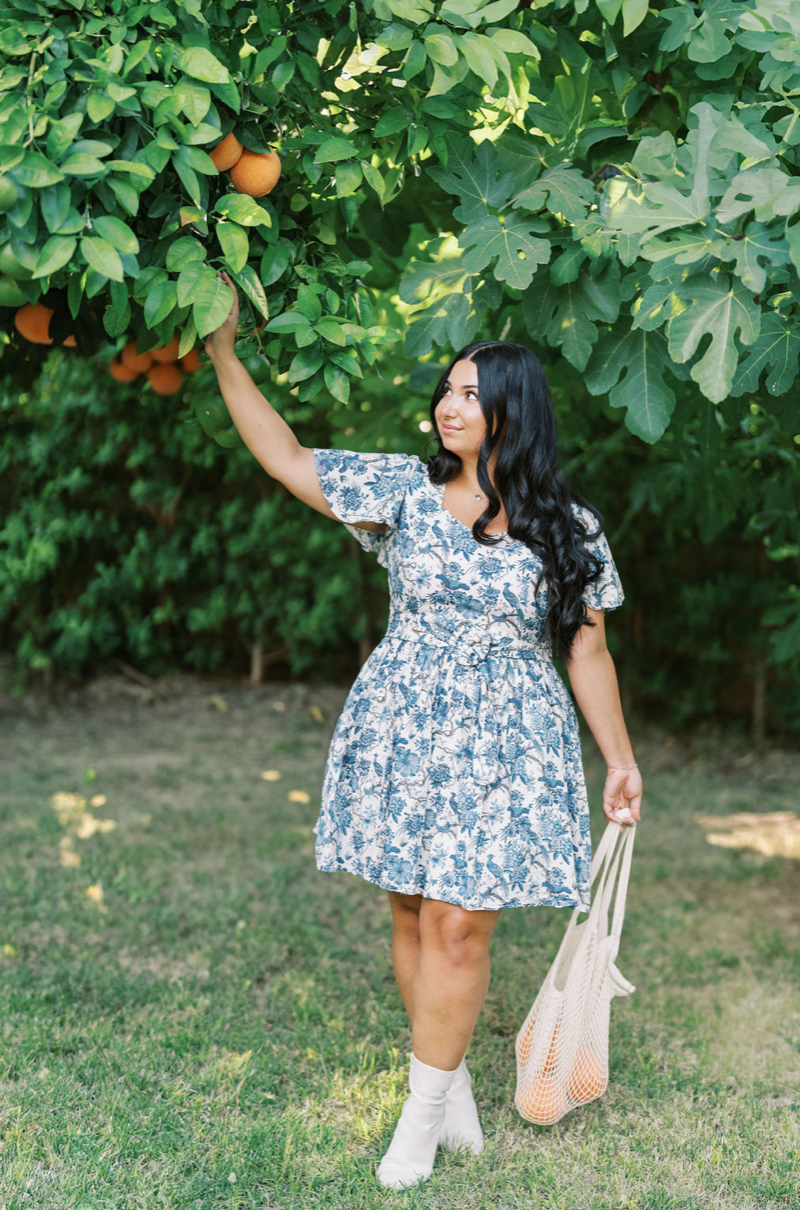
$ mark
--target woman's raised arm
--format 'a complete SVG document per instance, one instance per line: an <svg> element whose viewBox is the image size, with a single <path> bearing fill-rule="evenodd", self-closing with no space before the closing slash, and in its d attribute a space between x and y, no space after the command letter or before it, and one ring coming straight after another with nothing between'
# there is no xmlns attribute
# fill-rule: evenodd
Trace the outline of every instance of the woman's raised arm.
<svg viewBox="0 0 800 1210"><path fill-rule="evenodd" d="M232 279L223 271L220 276L233 293L233 305L225 322L207 337L204 347L215 368L220 389L232 420L247 447L269 475L283 484L292 494L324 515L339 520L328 504L322 491L314 461L313 450L300 444L291 428L267 400L234 352L239 312L238 295ZM365 522L360 528L382 531L386 526Z"/></svg>

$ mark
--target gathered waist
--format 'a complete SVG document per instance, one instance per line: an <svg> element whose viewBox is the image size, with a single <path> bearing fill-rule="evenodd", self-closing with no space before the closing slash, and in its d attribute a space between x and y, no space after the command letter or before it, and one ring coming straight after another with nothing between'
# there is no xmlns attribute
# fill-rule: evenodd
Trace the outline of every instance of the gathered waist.
<svg viewBox="0 0 800 1210"><path fill-rule="evenodd" d="M449 650L457 661L475 666L485 660L511 658L552 663L552 652L548 644L514 630L511 625L504 626L492 618L491 623L496 629L489 629L489 619L464 619L451 612L436 614L403 614L390 617L385 638L415 642Z"/></svg>

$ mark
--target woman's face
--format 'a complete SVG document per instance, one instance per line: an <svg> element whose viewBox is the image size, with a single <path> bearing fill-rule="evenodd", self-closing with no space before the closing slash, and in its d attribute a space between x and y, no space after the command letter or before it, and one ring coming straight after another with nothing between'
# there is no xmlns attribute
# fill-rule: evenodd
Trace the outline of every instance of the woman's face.
<svg viewBox="0 0 800 1210"><path fill-rule="evenodd" d="M486 430L486 423L479 404L478 377L476 364L469 360L461 360L454 365L445 384L444 392L435 409L436 424L443 443L445 447L460 456L462 452L477 455Z"/></svg>

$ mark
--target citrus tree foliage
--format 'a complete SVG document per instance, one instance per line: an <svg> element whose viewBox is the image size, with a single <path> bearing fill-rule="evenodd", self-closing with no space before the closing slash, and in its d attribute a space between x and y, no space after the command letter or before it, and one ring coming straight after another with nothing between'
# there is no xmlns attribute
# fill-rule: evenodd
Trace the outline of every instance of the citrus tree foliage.
<svg viewBox="0 0 800 1210"><path fill-rule="evenodd" d="M58 343L73 331L79 346L63 356L88 355L136 337L142 351L167 344L178 331L183 353L221 323L230 302L215 273L224 266L236 279L247 308L238 351L266 355L272 383L289 381L297 400L319 410L349 406L353 384L375 374L383 350L423 363L442 359L475 335L504 335L534 346L555 382L581 384L639 444L666 443L677 468L686 466L685 500L708 542L735 520L740 462L731 452L755 414L769 417L784 444L748 471L769 473L780 506L753 523L774 556L797 568L797 541L782 539L784 519L796 515L797 397L800 168L800 8L790 0L655 0L443 0L255 0L175 0L127 5L120 0L5 0L0 6L0 49L6 61L0 84L0 323L11 335L1 363L11 377L41 363L12 329L15 306L40 299L55 310L50 333ZM282 175L269 196L254 199L235 191L207 154L229 130L252 152L278 151ZM779 604L782 659L800 650L800 592L787 590ZM239 440L205 386L197 385L198 418L224 445ZM350 444L371 446L369 423L353 408ZM399 289L396 315L380 305L379 289ZM689 425L698 435L697 455L680 445ZM428 229L413 245L415 219Z"/></svg>
<svg viewBox="0 0 800 1210"><path fill-rule="evenodd" d="M516 0L369 0L362 4L175 0L127 5L121 0L9 0L0 11L0 47L8 61L1 84L4 299L61 301L54 336L91 324L92 299L109 337L135 332L143 349L168 344L177 328L183 353L224 319L230 300L214 269L227 266L257 314L268 318L268 354L310 400L323 390L343 399L387 333L372 323L367 263L348 247L362 205L390 206L411 168L453 197L451 236L405 274L400 295L421 308L405 334L406 351L416 356L467 342L505 298L518 299L529 338L557 347L597 394L610 393L632 432L651 442L665 432L681 383L694 384L711 403L759 388L784 397L796 377L800 343L795 303L800 256L797 79L800 10L788 0L677 2L650 7L641 0L559 0L519 8ZM274 196L257 201L234 191L206 154L231 129L250 151L279 150L284 170Z"/></svg>

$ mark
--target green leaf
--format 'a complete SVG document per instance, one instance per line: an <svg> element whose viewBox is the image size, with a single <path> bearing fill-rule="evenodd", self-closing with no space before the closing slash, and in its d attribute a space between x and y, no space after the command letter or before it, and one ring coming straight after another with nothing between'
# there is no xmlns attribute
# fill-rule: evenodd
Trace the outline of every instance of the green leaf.
<svg viewBox="0 0 800 1210"><path fill-rule="evenodd" d="M136 254L139 250L139 241L131 229L121 220L115 216L101 215L93 218L93 225L99 235L120 252L131 254Z"/></svg>
<svg viewBox="0 0 800 1210"><path fill-rule="evenodd" d="M514 196L511 203L514 207L531 211L537 211L545 208L554 215L562 214L568 223L578 222L585 218L588 207L595 201L595 193L592 183L584 178L579 169L560 164L546 170L537 181Z"/></svg>
<svg viewBox="0 0 800 1210"><path fill-rule="evenodd" d="M433 33L425 36L423 40L428 57L435 62L447 67L454 66L458 60L458 52L454 39L446 33Z"/></svg>
<svg viewBox="0 0 800 1210"><path fill-rule="evenodd" d="M298 311L285 311L280 314L269 321L266 326L266 331L290 331L308 329L310 325L305 317Z"/></svg>
<svg viewBox="0 0 800 1210"><path fill-rule="evenodd" d="M240 272L247 263L249 252L249 241L246 231L239 225L232 222L219 221L215 229L227 263L232 272Z"/></svg>
<svg viewBox="0 0 800 1210"><path fill-rule="evenodd" d="M640 194L634 196L629 186L608 207L606 222L608 226L630 234L648 231L654 235L675 227L681 227L703 221L710 212L710 201L707 194L696 193L686 195L670 185L659 182L648 182L642 189Z"/></svg>
<svg viewBox="0 0 800 1210"><path fill-rule="evenodd" d="M418 315L406 330L404 340L404 352L410 357L419 357L431 352L434 345L458 348L470 342L478 332L481 322L481 316L477 309L471 308L470 301L465 293L454 292L430 306L427 310Z"/></svg>
<svg viewBox="0 0 800 1210"><path fill-rule="evenodd" d="M492 89L496 86L498 74L496 61L487 44L490 40L471 32L463 35L459 42L459 48L471 70Z"/></svg>
<svg viewBox="0 0 800 1210"><path fill-rule="evenodd" d="M241 99L237 87L232 80L224 84L210 83L211 92L220 100L234 113L239 115L241 107Z"/></svg>
<svg viewBox="0 0 800 1210"><path fill-rule="evenodd" d="M321 353L314 352L310 349L301 349L294 357L289 368L289 381L293 384L304 380L312 376L323 364L324 359Z"/></svg>
<svg viewBox="0 0 800 1210"><path fill-rule="evenodd" d="M193 317L190 315L186 322L180 336L178 356L182 357L195 347L198 335L195 323Z"/></svg>
<svg viewBox="0 0 800 1210"><path fill-rule="evenodd" d="M226 284L209 266L202 266L192 294L192 313L199 337L203 338L220 327L230 313L233 303L233 294Z"/></svg>
<svg viewBox="0 0 800 1210"><path fill-rule="evenodd" d="M183 50L179 56L178 65L188 76L207 83L226 84L231 82L230 72L208 49L201 47L191 47Z"/></svg>
<svg viewBox="0 0 800 1210"><path fill-rule="evenodd" d="M476 273L485 268L494 258L498 258L493 270L495 278L519 289L527 287L539 266L549 261L551 250L549 241L535 238L532 232L538 228L522 216L512 212L503 225L497 216L489 216L466 227L459 236L459 245L467 250L462 260L462 266L468 273Z"/></svg>
<svg viewBox="0 0 800 1210"><path fill-rule="evenodd" d="M260 278L265 288L277 282L290 264L292 247L287 240L282 239L275 245L269 246L263 255L260 267Z"/></svg>
<svg viewBox="0 0 800 1210"><path fill-rule="evenodd" d="M199 125L207 115L211 102L210 90L201 83L187 78L179 82L176 86L173 94L177 99L182 111L194 126Z"/></svg>
<svg viewBox="0 0 800 1210"><path fill-rule="evenodd" d="M223 217L237 223L242 226L272 226L272 220L269 212L248 196L236 193L223 196L215 205L213 209Z"/></svg>
<svg viewBox="0 0 800 1210"><path fill-rule="evenodd" d="M395 106L383 114L378 121L373 132L374 137L387 137L407 128L411 119L409 112L402 106Z"/></svg>
<svg viewBox="0 0 800 1210"><path fill-rule="evenodd" d="M88 115L93 122L97 124L101 123L113 113L116 106L114 100L104 93L94 91L89 94L87 101L87 111Z"/></svg>
<svg viewBox="0 0 800 1210"><path fill-rule="evenodd" d="M124 280L124 268L118 252L103 238L89 237L82 237L81 242L81 252L87 263L99 273L112 280L119 281Z"/></svg>
<svg viewBox="0 0 800 1210"><path fill-rule="evenodd" d="M597 343L584 373L584 384L592 395L609 395L610 406L627 408L625 421L627 429L651 445L659 440L668 427L676 402L674 391L664 381L666 372L671 366L665 339L661 333L627 331L603 337Z"/></svg>
<svg viewBox="0 0 800 1210"><path fill-rule="evenodd" d="M519 0L496 0L485 7L481 8L479 15L482 21L500 21L518 8Z"/></svg>
<svg viewBox="0 0 800 1210"><path fill-rule="evenodd" d="M106 182L117 198L122 208L131 216L136 216L139 208L139 194L132 184L126 181L119 180L111 176Z"/></svg>
<svg viewBox="0 0 800 1210"><path fill-rule="evenodd" d="M363 173L369 184L377 194L382 202L385 192L385 184L380 172L377 168L365 161L361 165Z"/></svg>
<svg viewBox="0 0 800 1210"><path fill-rule="evenodd" d="M738 330L742 343L749 345L758 338L761 321L761 309L753 302L752 294L737 281L732 286L728 275L719 273L711 276L699 275L690 277L676 286L675 293L688 304L685 309L671 318L667 329L670 355L678 364L688 361L696 351L701 339L709 333L712 338L703 355L691 368L691 376L706 397L713 402L721 402L729 394L738 360L735 336Z"/></svg>
<svg viewBox="0 0 800 1210"><path fill-rule="evenodd" d="M322 306L319 298L315 291L309 286L305 284L301 284L298 288L298 295L297 299L299 311L313 324L317 322L322 317Z"/></svg>
<svg viewBox="0 0 800 1210"><path fill-rule="evenodd" d="M197 147L189 146L183 146L173 153L173 162L179 161L194 171L209 176L219 176L218 170L208 154Z"/></svg>
<svg viewBox="0 0 800 1210"><path fill-rule="evenodd" d="M462 139L453 142L447 141L448 159L447 169L431 167L427 172L443 189L460 197L460 202L453 212L455 218L464 223L469 223L486 216L488 206L503 207L508 201L514 186L514 172L506 172L497 180L497 176L501 169L497 151L489 140L482 142L477 149L471 139Z"/></svg>
<svg viewBox="0 0 800 1210"><path fill-rule="evenodd" d="M730 394L734 396L758 393L761 374L767 372L765 384L770 393L776 397L790 391L798 375L800 356L800 328L795 320L771 311L763 314L759 336L744 351L731 384Z"/></svg>
<svg viewBox="0 0 800 1210"><path fill-rule="evenodd" d="M535 278L523 295L523 313L528 331L534 340L546 340L553 347L561 347L565 357L579 370L584 371L598 334L595 321L610 324L615 322L619 313L620 301L619 281L620 271L616 260L610 262L602 275L596 278L583 273L576 282L557 287L550 281L544 286Z"/></svg>
<svg viewBox="0 0 800 1210"><path fill-rule="evenodd" d="M40 208L48 229L52 233L57 232L66 219L70 209L71 195L69 186L65 183L60 183L43 189L40 194Z"/></svg>
<svg viewBox="0 0 800 1210"><path fill-rule="evenodd" d="M66 157L60 164L60 170L63 174L78 176L93 176L106 172L106 166L101 160L94 156L86 154L77 154Z"/></svg>
<svg viewBox="0 0 800 1210"><path fill-rule="evenodd" d="M623 0L622 6L623 20L623 37L627 37L640 25L647 15L649 0Z"/></svg>
<svg viewBox="0 0 800 1210"><path fill-rule="evenodd" d="M538 60L542 57L538 48L525 34L515 30L499 28L491 31L489 35L493 44L506 54L525 54Z"/></svg>
<svg viewBox="0 0 800 1210"><path fill-rule="evenodd" d="M103 325L107 335L113 339L125 333L129 328L131 317L131 309L127 300L120 309L116 305L106 306L103 315Z"/></svg>
<svg viewBox="0 0 800 1210"><path fill-rule="evenodd" d="M362 183L362 175L361 166L357 163L344 162L337 165L335 176L337 197L346 197L352 195Z"/></svg>
<svg viewBox="0 0 800 1210"><path fill-rule="evenodd" d="M358 151L355 145L348 139L341 137L335 136L325 140L318 149L313 162L317 164L340 161L357 155Z"/></svg>
<svg viewBox="0 0 800 1210"><path fill-rule="evenodd" d="M144 315L147 326L152 329L165 320L173 311L177 303L177 288L174 282L168 280L157 282L150 290L145 300L144 309Z"/></svg>
<svg viewBox="0 0 800 1210"><path fill-rule="evenodd" d="M205 266L204 260L196 260L191 262L180 272L177 282L177 298L180 306L187 306L193 301L195 288Z"/></svg>
<svg viewBox="0 0 800 1210"><path fill-rule="evenodd" d="M403 67L403 78L408 81L424 70L427 60L427 55L423 44L421 40L415 40L410 48Z"/></svg>
<svg viewBox="0 0 800 1210"><path fill-rule="evenodd" d="M146 164L139 161L112 160L106 162L106 167L115 171L127 172L141 179L146 183L150 183L155 179L156 173L153 168Z"/></svg>
<svg viewBox="0 0 800 1210"><path fill-rule="evenodd" d="M277 65L272 74L272 83L274 87L279 93L283 92L294 75L296 66L294 60L286 60Z"/></svg>
<svg viewBox="0 0 800 1210"><path fill-rule="evenodd" d="M48 276L68 263L74 252L78 242L73 235L68 237L56 235L49 238L44 245L38 259L37 264L32 276L36 278Z"/></svg>
<svg viewBox="0 0 800 1210"><path fill-rule="evenodd" d="M264 287L251 266L245 266L239 273L231 273L236 283L240 286L247 297L265 319L269 319L269 310Z"/></svg>
<svg viewBox="0 0 800 1210"><path fill-rule="evenodd" d="M756 220L765 222L777 216L790 216L800 208L800 181L778 168L751 168L736 174L717 207L717 217L720 222L726 223L752 210Z"/></svg>
<svg viewBox="0 0 800 1210"><path fill-rule="evenodd" d="M179 271L190 263L197 261L203 262L206 258L205 246L198 239L188 236L183 236L174 241L167 250L165 261L166 267L170 272Z"/></svg>
<svg viewBox="0 0 800 1210"><path fill-rule="evenodd" d="M41 188L54 184L63 180L63 173L52 163L38 152L30 150L25 153L22 162L8 172L16 183L32 188Z"/></svg>
<svg viewBox="0 0 800 1210"><path fill-rule="evenodd" d="M47 155L53 160L58 160L66 150L73 142L79 130L83 120L83 112L69 114L69 115L57 121L53 122L48 133L46 144Z"/></svg>
<svg viewBox="0 0 800 1210"><path fill-rule="evenodd" d="M324 367L324 379L326 387L337 401L343 404L347 404L350 396L350 379L347 373L337 365L327 362Z"/></svg>
<svg viewBox="0 0 800 1210"><path fill-rule="evenodd" d="M314 330L327 341L334 344L342 346L346 345L346 338L341 326L336 320L331 317L322 317L314 326Z"/></svg>

